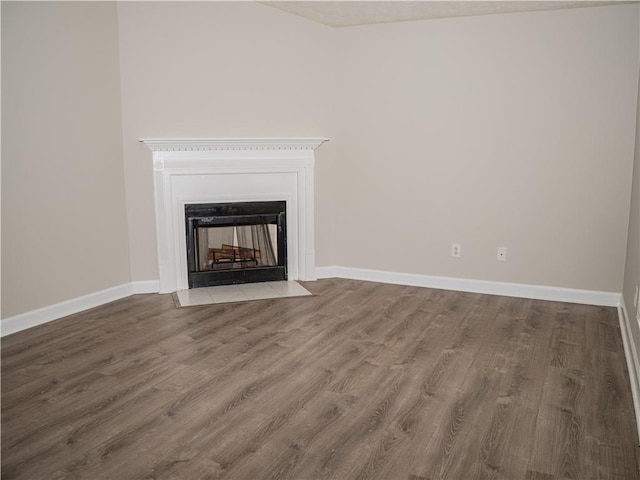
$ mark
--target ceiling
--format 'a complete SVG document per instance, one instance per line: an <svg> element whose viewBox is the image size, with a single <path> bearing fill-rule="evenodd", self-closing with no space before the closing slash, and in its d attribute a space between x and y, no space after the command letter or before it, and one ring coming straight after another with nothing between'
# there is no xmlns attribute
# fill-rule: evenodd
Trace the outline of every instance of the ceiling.
<svg viewBox="0 0 640 480"><path fill-rule="evenodd" d="M400 1L266 1L261 3L295 14L331 27L341 27L451 17L469 16L547 10L615 5L639 2L635 1L481 1L404 1Z"/></svg>

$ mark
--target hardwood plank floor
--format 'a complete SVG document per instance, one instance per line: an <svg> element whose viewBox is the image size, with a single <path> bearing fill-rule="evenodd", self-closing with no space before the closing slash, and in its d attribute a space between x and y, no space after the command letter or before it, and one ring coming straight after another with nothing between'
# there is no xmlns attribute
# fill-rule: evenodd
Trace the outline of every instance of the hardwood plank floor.
<svg viewBox="0 0 640 480"><path fill-rule="evenodd" d="M445 291L332 278L303 284L314 296L266 300L243 303L176 308L172 295L138 295L2 338L2 479L401 479L424 480L449 479L640 479L634 412L616 309Z"/></svg>

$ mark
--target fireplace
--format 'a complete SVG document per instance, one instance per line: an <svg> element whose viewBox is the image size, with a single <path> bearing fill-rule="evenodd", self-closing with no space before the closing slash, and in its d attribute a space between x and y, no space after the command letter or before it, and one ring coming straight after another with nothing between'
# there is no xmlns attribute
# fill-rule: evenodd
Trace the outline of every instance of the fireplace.
<svg viewBox="0 0 640 480"><path fill-rule="evenodd" d="M270 281L281 281L287 279L286 218L286 202L282 201L272 202L247 202L192 204L185 205L186 238L189 288Z"/></svg>
<svg viewBox="0 0 640 480"><path fill-rule="evenodd" d="M285 280L315 280L314 217L314 152L327 138L216 138L212 139L145 139L140 141L153 152L153 175L159 285L159 293L168 293L190 288L190 272L185 231L188 205L270 202L285 202L286 230L283 234L285 256L277 252L278 267L284 267ZM237 245L235 258L230 250L234 250L232 245L220 253L227 258L218 257L217 265L231 270L253 261L248 252ZM217 215L201 215L202 219Z"/></svg>

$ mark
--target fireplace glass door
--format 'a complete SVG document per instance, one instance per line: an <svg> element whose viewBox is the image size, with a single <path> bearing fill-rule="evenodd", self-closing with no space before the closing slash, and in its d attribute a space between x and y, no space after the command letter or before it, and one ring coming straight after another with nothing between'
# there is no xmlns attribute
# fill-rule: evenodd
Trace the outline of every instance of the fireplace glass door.
<svg viewBox="0 0 640 480"><path fill-rule="evenodd" d="M286 280L286 225L285 202L245 202L224 204L190 204L185 207L187 236L187 251L189 270L189 288L195 287L241 283L281 280Z"/></svg>
<svg viewBox="0 0 640 480"><path fill-rule="evenodd" d="M249 225L219 226L210 227L200 226L195 229L195 245L197 261L196 271L200 272L233 269L262 266L277 266L277 250L273 245L277 246L277 224L264 223L268 220L263 218L261 223Z"/></svg>

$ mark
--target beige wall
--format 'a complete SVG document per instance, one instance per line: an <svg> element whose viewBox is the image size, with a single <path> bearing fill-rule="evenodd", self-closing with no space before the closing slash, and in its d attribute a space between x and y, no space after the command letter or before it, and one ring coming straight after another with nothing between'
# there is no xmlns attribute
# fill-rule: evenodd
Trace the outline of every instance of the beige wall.
<svg viewBox="0 0 640 480"><path fill-rule="evenodd" d="M638 5L449 19L340 29L332 29L254 2L24 3L2 3L2 158L2 274L3 318L126 282L158 279L150 152L136 140L147 137L325 136L332 139L317 151L316 194L316 253L319 266L338 265L401 272L610 291L622 291L629 217L638 81ZM508 262L495 262L496 246L508 246ZM450 242L462 243L462 259L449 256ZM74 264L76 250L83 252L84 264Z"/></svg>
<svg viewBox="0 0 640 480"><path fill-rule="evenodd" d="M123 3L119 5L125 161L133 278L139 280L157 278L150 155L136 140L141 137L328 136L333 140L318 150L317 208L317 264L608 291L621 290L628 220L634 132L638 50L637 5L437 20L339 29L330 29L258 4L195 3ZM500 263L495 260L497 246L509 247L508 262ZM462 243L462 259L449 256L450 242ZM376 224L380 218L391 222L387 227Z"/></svg>
<svg viewBox="0 0 640 480"><path fill-rule="evenodd" d="M112 3L21 3L2 2L2 314L4 318L125 283L131 280L130 275L122 159L116 6Z"/></svg>
<svg viewBox="0 0 640 480"><path fill-rule="evenodd" d="M341 109L337 117L340 142L338 230L346 248L336 251L337 265L402 272L617 292L621 290L625 256L634 143L639 51L637 5L448 19L338 29ZM496 262L497 246L508 247L508 262ZM450 257L450 243L462 244L462 258Z"/></svg>
<svg viewBox="0 0 640 480"><path fill-rule="evenodd" d="M331 29L260 4L247 2L233 3L209 2L123 3L118 4L120 31L124 147L132 271L135 280L157 279L151 153L138 142L138 138L177 137L335 137L333 104L335 75L333 33ZM318 261L325 264L331 261L334 147L329 142L317 151L316 245Z"/></svg>
<svg viewBox="0 0 640 480"><path fill-rule="evenodd" d="M640 285L640 80L638 86L637 118L635 142L635 155L633 177L633 183L627 247L623 293L624 302L629 318L631 329L632 339L636 346L636 351L640 353L640 324L636 321L638 309L633 303L636 288Z"/></svg>

